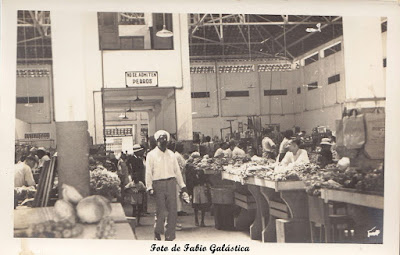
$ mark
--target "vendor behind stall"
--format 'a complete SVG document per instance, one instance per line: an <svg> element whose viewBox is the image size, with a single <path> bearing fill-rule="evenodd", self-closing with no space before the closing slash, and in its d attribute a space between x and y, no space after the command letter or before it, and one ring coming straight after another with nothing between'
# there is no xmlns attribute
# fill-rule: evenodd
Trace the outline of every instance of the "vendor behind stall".
<svg viewBox="0 0 400 255"><path fill-rule="evenodd" d="M236 145L232 151L232 158L244 158L246 155L245 151L242 149L246 146L242 143L238 143L240 144Z"/></svg>
<svg viewBox="0 0 400 255"><path fill-rule="evenodd" d="M37 160L35 156L29 155L31 156L27 156L23 162L20 162L15 165L14 182L14 187L18 187L27 186L27 187L31 186L35 186L36 184L34 180L32 172L32 168L37 164Z"/></svg>
<svg viewBox="0 0 400 255"><path fill-rule="evenodd" d="M281 143L279 149L279 153L278 160L279 162L282 161L285 155L288 151L289 144L290 140L293 136L294 134L293 130L286 130L284 134L284 138Z"/></svg>
<svg viewBox="0 0 400 255"><path fill-rule="evenodd" d="M318 158L318 164L323 168L327 165L333 163L333 159L332 155L331 146L332 145L329 138L323 138L321 141L320 145L321 147L321 151L318 153L320 154Z"/></svg>
<svg viewBox="0 0 400 255"><path fill-rule="evenodd" d="M221 142L220 144L220 148L217 149L214 155L215 158L221 158L225 156L225 153L224 152L229 149L229 144L225 142Z"/></svg>
<svg viewBox="0 0 400 255"><path fill-rule="evenodd" d="M262 143L262 145L263 157L268 158L275 158L275 151L276 145L274 142L270 137L272 134L270 130L269 130L265 132L264 133L264 137L261 143Z"/></svg>
<svg viewBox="0 0 400 255"><path fill-rule="evenodd" d="M43 147L39 147L37 150L37 155L39 159L38 164L39 171L41 171L43 167L45 162L48 161L50 161L50 157L47 154L47 152L45 148Z"/></svg>
<svg viewBox="0 0 400 255"><path fill-rule="evenodd" d="M307 151L299 148L301 145L301 140L299 139L294 139L289 142L289 150L285 155L281 162L277 166L276 170L284 168L289 167L289 168L297 165L308 163L310 162L309 159Z"/></svg>

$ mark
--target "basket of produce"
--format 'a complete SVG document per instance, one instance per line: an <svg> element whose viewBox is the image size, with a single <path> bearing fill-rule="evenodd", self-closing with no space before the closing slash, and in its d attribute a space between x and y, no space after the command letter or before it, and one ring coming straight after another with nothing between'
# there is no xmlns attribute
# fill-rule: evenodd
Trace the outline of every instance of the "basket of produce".
<svg viewBox="0 0 400 255"><path fill-rule="evenodd" d="M94 170L90 172L90 193L93 195L101 195L111 200L120 196L121 192L120 187L120 180L117 174L109 171L105 168L99 166Z"/></svg>

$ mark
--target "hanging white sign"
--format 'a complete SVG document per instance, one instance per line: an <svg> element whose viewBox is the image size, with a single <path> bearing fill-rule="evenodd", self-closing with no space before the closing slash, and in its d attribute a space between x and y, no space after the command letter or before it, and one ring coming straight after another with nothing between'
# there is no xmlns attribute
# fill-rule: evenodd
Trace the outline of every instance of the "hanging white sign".
<svg viewBox="0 0 400 255"><path fill-rule="evenodd" d="M158 86L158 72L156 71L126 71L125 74L126 87L134 87L153 86Z"/></svg>

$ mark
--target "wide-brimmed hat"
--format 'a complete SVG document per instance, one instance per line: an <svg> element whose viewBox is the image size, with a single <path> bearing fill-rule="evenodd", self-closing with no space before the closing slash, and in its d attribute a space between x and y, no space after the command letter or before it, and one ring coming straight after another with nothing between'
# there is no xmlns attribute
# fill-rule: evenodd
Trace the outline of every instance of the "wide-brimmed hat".
<svg viewBox="0 0 400 255"><path fill-rule="evenodd" d="M323 138L321 141L320 145L332 145L329 138Z"/></svg>
<svg viewBox="0 0 400 255"><path fill-rule="evenodd" d="M135 144L133 147L133 152L135 152L143 150L143 149L140 144Z"/></svg>
<svg viewBox="0 0 400 255"><path fill-rule="evenodd" d="M47 151L44 147L40 147L36 150L39 151L47 152Z"/></svg>

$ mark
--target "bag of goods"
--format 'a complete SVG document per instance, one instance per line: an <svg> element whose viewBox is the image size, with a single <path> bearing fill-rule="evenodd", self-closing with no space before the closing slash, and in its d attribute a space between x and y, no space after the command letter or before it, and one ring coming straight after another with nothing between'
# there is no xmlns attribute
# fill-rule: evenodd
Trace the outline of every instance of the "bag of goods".
<svg viewBox="0 0 400 255"><path fill-rule="evenodd" d="M63 199L70 203L75 204L76 204L83 198L81 194L73 187L69 185L65 184L62 184L62 195Z"/></svg>
<svg viewBox="0 0 400 255"><path fill-rule="evenodd" d="M344 157L342 158L338 161L337 165L339 169L339 170L343 171L347 169L350 165L350 159L348 157Z"/></svg>
<svg viewBox="0 0 400 255"><path fill-rule="evenodd" d="M57 218L61 220L67 220L73 223L77 222L76 221L76 212L74 207L73 204L72 204L67 201L63 199L58 199L60 200L57 200L54 206L54 208Z"/></svg>
<svg viewBox="0 0 400 255"><path fill-rule="evenodd" d="M80 201L76 207L77 215L82 223L96 223L100 221L103 217L106 217L110 215L111 211L111 206L109 200L102 196L98 195L94 195L85 198Z"/></svg>
<svg viewBox="0 0 400 255"><path fill-rule="evenodd" d="M357 110L353 110L350 112L350 116L347 116L343 118L343 133L344 137L343 138L344 146L348 149L358 149L362 147L365 143L366 139L364 138L366 137L365 130L364 115L362 114L358 114Z"/></svg>

